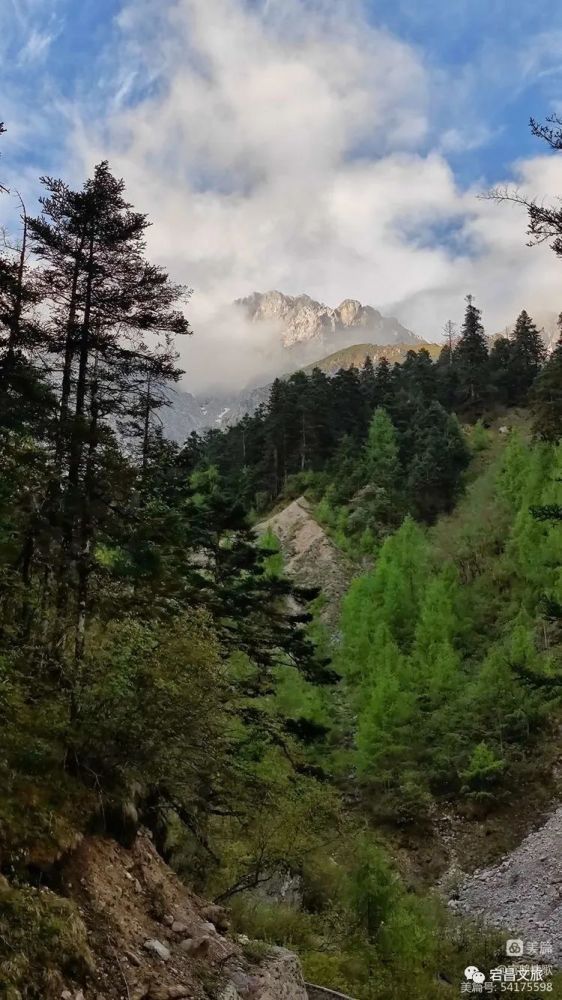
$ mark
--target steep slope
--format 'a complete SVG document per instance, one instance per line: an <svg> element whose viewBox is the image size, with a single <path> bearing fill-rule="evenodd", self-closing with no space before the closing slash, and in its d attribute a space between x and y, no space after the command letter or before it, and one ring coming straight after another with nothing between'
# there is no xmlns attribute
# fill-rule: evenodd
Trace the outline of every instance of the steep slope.
<svg viewBox="0 0 562 1000"><path fill-rule="evenodd" d="M64 904L69 932L57 939L54 926L45 921L46 949L39 959L36 982L28 960L29 946L37 944L32 935L21 940L21 955L12 949L10 963L4 961L2 940L4 928L0 923L0 991L3 996L37 998L39 994L27 988L42 985L41 1000L60 997L64 1000L174 1000L213 997L235 1000L252 995L257 1000L307 1000L298 958L286 949L262 947L253 951L251 961L244 956L244 942L227 935L228 923L225 911L190 892L158 855L148 833L141 830L129 850L106 836L86 836L61 867L56 893L49 889L25 890L30 912L37 916L44 907L55 913ZM4 899L17 893L5 881L0 884L0 919L4 911ZM1 987L15 982L23 991L4 994ZM67 946L56 949L61 940Z"/></svg>
<svg viewBox="0 0 562 1000"><path fill-rule="evenodd" d="M257 526L257 530L262 534L269 530L278 538L283 556L285 570L299 585L321 587L324 603L320 613L321 620L332 630L338 625L342 600L353 574L353 566L336 547L313 516L311 506L302 495L282 510Z"/></svg>
<svg viewBox="0 0 562 1000"><path fill-rule="evenodd" d="M558 933L562 922L562 806L537 830L529 834L519 846L494 866L477 870L462 883L458 892L449 905L459 913L478 918L528 941L543 942L552 946L552 953L543 952L547 960L562 967L562 942ZM538 949L528 957L537 957Z"/></svg>

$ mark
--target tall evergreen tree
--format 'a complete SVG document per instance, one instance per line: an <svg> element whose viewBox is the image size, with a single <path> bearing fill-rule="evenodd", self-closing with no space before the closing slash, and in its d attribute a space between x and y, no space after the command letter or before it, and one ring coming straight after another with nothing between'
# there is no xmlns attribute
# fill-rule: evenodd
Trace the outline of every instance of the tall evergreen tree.
<svg viewBox="0 0 562 1000"><path fill-rule="evenodd" d="M495 341L490 352L489 360L490 366L490 378L495 397L501 402L507 405L511 405L518 401L519 396L517 383L514 370L515 366L515 352L513 342L506 337L498 337Z"/></svg>
<svg viewBox="0 0 562 1000"><path fill-rule="evenodd" d="M390 409L395 390L391 366L387 358L381 357L376 368L376 375L375 380L377 405Z"/></svg>
<svg viewBox="0 0 562 1000"><path fill-rule="evenodd" d="M375 369L371 358L368 354L360 371L360 384L361 392L365 402L368 418L372 414L376 406L377 396L376 378Z"/></svg>
<svg viewBox="0 0 562 1000"><path fill-rule="evenodd" d="M154 405L154 396L147 392L148 370L154 378L174 378L172 336L189 332L188 322L177 307L185 290L170 283L167 274L144 259L147 216L134 211L124 196L124 183L111 175L107 162L97 166L93 176L78 193L70 190L62 181L44 179L48 194L42 201L42 215L27 221L35 254L44 265L43 280L49 291L52 331L50 348L61 384L56 456L56 476L51 493L50 517L60 518L61 542L59 553L55 558L57 617L54 636L59 649L65 626L65 616L71 591L74 596L77 657L83 654L89 578L92 570L92 550L100 508L97 484L105 461L102 444L108 441L109 421L138 414L139 399L144 410L143 449L146 453L150 412ZM146 334L164 338L162 345L147 346ZM107 456L112 463L112 444Z"/></svg>
<svg viewBox="0 0 562 1000"><path fill-rule="evenodd" d="M464 322L460 339L454 350L453 359L458 372L460 393L460 404L475 413L481 411L488 395L489 381L488 349L481 320L481 314L474 304L472 295L468 295Z"/></svg>
<svg viewBox="0 0 562 1000"><path fill-rule="evenodd" d="M415 430L414 455L408 474L408 489L411 500L411 507L421 519L433 521L439 513L450 510L459 491L462 473L468 465L470 454L456 417L448 414L438 402L434 402L424 411L420 411L414 421Z"/></svg>
<svg viewBox="0 0 562 1000"><path fill-rule="evenodd" d="M516 322L513 339L513 351L512 376L516 399L521 402L526 400L527 394L538 374L546 358L546 349L539 332L531 318L524 309L518 317Z"/></svg>
<svg viewBox="0 0 562 1000"><path fill-rule="evenodd" d="M531 396L531 409L533 417L533 429L536 435L544 440L555 442L560 440L562 436L562 336L548 359L534 385ZM562 330L562 313L559 319L559 325Z"/></svg>

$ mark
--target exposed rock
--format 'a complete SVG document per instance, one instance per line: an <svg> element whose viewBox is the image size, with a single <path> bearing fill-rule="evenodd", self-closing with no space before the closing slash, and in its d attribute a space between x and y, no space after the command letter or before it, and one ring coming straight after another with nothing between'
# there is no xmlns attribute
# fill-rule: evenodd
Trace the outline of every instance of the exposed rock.
<svg viewBox="0 0 562 1000"><path fill-rule="evenodd" d="M233 969L230 973L232 984L233 982L238 992L244 995L254 993L259 986L259 981L257 977L249 974L240 969Z"/></svg>
<svg viewBox="0 0 562 1000"><path fill-rule="evenodd" d="M346 592L353 574L352 567L331 541L325 531L313 516L311 506L304 497L299 497L280 512L257 526L257 531L264 534L269 528L279 540L285 563L285 572L299 584L305 586L321 586L325 601L320 617L331 628L336 628L339 621L341 600Z"/></svg>
<svg viewBox="0 0 562 1000"><path fill-rule="evenodd" d="M202 958L208 955L211 944L211 939L208 937L202 937L198 939L188 938L180 942L179 948L184 954L189 955L195 958Z"/></svg>
<svg viewBox="0 0 562 1000"><path fill-rule="evenodd" d="M72 886L71 894L84 922L95 963L91 971L91 982L85 994L86 1000L155 1000L202 1000L209 995L209 981L216 983L216 995L220 995L221 983L227 984L236 976L240 984L240 993L232 981L232 1000L260 1000L260 992L271 981L266 962L257 964L244 954L239 943L222 936L205 916L214 916L217 920L225 914L214 911L211 904L192 893L166 865L144 830L129 849L106 837L96 836L86 837L71 856L66 859L61 874L64 886ZM162 923L162 916L173 915L172 924L181 922L188 930L183 940ZM287 985L287 1000L301 1000L291 986ZM143 890L139 894L128 875L133 871ZM75 993L70 991L62 1000L76 1000ZM164 933L179 943L168 946ZM295 973L289 963L286 967L287 975ZM282 1000L282 993L277 993L274 1000ZM163 914L159 920L155 908ZM300 971L295 957L298 978Z"/></svg>
<svg viewBox="0 0 562 1000"><path fill-rule="evenodd" d="M403 343L419 345L423 342L394 318L384 318L378 310L351 299L344 300L337 308L333 309L305 294L293 297L274 290L266 293L256 292L246 298L237 300L236 304L245 311L250 321L258 323L278 323L283 346L289 348L299 343L316 340L334 350L348 345L357 339L356 330L367 331L373 343L384 344ZM352 330L352 340L348 332Z"/></svg>
<svg viewBox="0 0 562 1000"><path fill-rule="evenodd" d="M171 927L172 933L179 934L185 936L189 936L190 929L188 925L181 921L172 921Z"/></svg>
<svg viewBox="0 0 562 1000"><path fill-rule="evenodd" d="M235 986L233 982L229 982L223 988L219 995L218 1000L239 1000L239 995Z"/></svg>
<svg viewBox="0 0 562 1000"><path fill-rule="evenodd" d="M228 931L230 924L225 909L219 905L215 904L211 904L203 909L201 912L203 919L211 923L221 933Z"/></svg>
<svg viewBox="0 0 562 1000"><path fill-rule="evenodd" d="M185 986L176 985L168 986L156 985L151 985L146 996L146 1000L182 1000L190 996L190 990Z"/></svg>
<svg viewBox="0 0 562 1000"><path fill-rule="evenodd" d="M164 961L168 961L171 956L170 950L161 942L157 939L150 939L144 942L144 948Z"/></svg>
<svg viewBox="0 0 562 1000"><path fill-rule="evenodd" d="M303 979L299 961L295 954L283 948L276 947L271 949L270 956L263 966L257 979L259 983L256 993L257 1000L307 1000L307 994Z"/></svg>
<svg viewBox="0 0 562 1000"><path fill-rule="evenodd" d="M506 858L496 865L474 873L465 879L458 891L458 900L453 900L457 912L481 917L486 923L505 929L508 937L552 945L552 955L543 955L543 959L562 967L562 940L559 933L562 922L562 806L537 830L533 832Z"/></svg>

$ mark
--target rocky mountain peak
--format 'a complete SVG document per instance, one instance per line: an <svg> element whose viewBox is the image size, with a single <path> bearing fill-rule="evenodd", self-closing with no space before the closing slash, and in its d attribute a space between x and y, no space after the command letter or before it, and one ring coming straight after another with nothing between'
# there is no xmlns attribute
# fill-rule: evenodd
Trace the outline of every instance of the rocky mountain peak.
<svg viewBox="0 0 562 1000"><path fill-rule="evenodd" d="M330 352L350 345L356 338L354 331L361 329L363 341L366 333L371 342L379 344L419 344L421 340L392 317L385 317L377 310L354 299L345 299L334 309L303 294L293 297L276 290L263 293L256 292L245 298L237 300L236 305L243 309L252 322L273 323L278 327L282 346L293 349L296 345L317 341Z"/></svg>

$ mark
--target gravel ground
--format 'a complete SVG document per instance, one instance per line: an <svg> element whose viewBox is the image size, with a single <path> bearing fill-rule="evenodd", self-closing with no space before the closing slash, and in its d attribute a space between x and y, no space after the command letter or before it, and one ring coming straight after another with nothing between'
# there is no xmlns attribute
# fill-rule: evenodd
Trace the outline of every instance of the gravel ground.
<svg viewBox="0 0 562 1000"><path fill-rule="evenodd" d="M560 807L541 828L530 834L521 845L496 866L476 871L464 880L448 905L458 912L478 918L488 924L507 929L510 937L536 942L551 942L553 955L548 960L562 968L562 807Z"/></svg>

